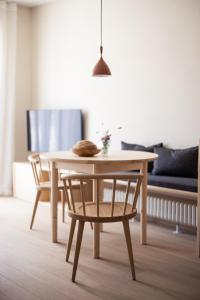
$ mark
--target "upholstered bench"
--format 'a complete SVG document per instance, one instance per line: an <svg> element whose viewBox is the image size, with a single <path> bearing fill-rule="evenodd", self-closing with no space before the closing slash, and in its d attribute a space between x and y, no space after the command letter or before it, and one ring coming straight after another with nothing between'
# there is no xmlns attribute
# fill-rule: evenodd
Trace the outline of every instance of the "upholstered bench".
<svg viewBox="0 0 200 300"><path fill-rule="evenodd" d="M157 153L159 156L158 160L149 165L148 182L147 214L149 220L159 223L166 224L176 224L176 232L179 232L180 226L185 230L195 232L197 224L197 207L198 165L198 147L194 147L181 150L176 150L165 148L162 143L148 147L135 144L129 144L122 142L122 150L127 150L148 151ZM125 191L123 182L120 182L117 188L118 198L122 197ZM105 197L110 191L109 182L105 182ZM140 211L140 201L138 201L138 211ZM131 187L134 191L134 182Z"/></svg>

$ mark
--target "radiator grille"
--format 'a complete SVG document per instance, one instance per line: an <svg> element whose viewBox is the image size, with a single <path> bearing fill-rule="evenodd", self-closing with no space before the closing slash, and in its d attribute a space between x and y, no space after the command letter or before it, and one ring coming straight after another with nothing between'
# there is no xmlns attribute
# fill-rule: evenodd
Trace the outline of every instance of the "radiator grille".
<svg viewBox="0 0 200 300"><path fill-rule="evenodd" d="M185 203L180 200L176 201L177 200L166 199L162 197L153 195L149 195L147 198L147 215L150 217L167 221L177 224L191 226L196 228L197 222L197 218L196 205L191 200L191 203ZM112 190L108 188L104 188L104 198L106 201L110 201L112 194ZM124 191L120 190L116 190L116 199L119 201L124 199L125 195ZM137 204L138 213L140 211L140 204L141 202L139 197ZM131 202L131 197L132 195L130 194L129 202Z"/></svg>

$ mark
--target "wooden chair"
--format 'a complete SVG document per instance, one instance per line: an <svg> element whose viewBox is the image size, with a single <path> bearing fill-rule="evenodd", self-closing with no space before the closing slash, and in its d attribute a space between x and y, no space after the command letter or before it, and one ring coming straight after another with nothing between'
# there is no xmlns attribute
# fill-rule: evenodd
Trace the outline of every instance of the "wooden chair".
<svg viewBox="0 0 200 300"><path fill-rule="evenodd" d="M30 229L32 229L39 201L40 201L42 195L45 191L50 193L51 189L51 183L49 180L51 175L50 174L50 168L48 163L45 171L43 167L42 168L42 163L40 158L39 153L35 153L28 156L28 159L31 164L35 181L36 188L37 192L35 200L34 205L30 226ZM64 182L60 181L58 183L58 189L61 193L62 211L62 219L64 223L65 200L64 194L63 192L64 188L63 183ZM44 175L44 171L48 172L48 182L46 179ZM73 184L73 188L77 188L77 184Z"/></svg>
<svg viewBox="0 0 200 300"><path fill-rule="evenodd" d="M124 230L128 252L132 275L133 280L136 280L132 248L129 224L129 219L135 217L137 213L136 206L141 184L143 178L143 174L107 174L85 175L66 175L62 177L63 180L65 196L68 207L68 216L71 217L71 223L69 239L67 249L66 260L68 262L76 223L78 220L78 229L75 253L72 276L72 282L75 282L77 268L83 233L85 222L103 223L116 222L122 222ZM100 192L100 180L108 180L113 181L112 196L111 202L100 202L99 192ZM93 183L96 183L97 191L97 196L94 202L88 202L84 195L83 184L88 180L93 180ZM119 202L115 200L115 195L117 180L125 180L127 183L126 194L123 202ZM72 184L75 181L80 183L81 199L80 203L74 203ZM133 178L136 182L136 186L132 201L130 204L130 185Z"/></svg>

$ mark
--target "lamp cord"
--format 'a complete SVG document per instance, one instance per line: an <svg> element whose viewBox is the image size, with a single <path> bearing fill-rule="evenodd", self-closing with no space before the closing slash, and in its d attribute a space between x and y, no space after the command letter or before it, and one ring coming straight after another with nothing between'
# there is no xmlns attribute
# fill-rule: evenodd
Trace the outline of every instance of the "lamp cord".
<svg viewBox="0 0 200 300"><path fill-rule="evenodd" d="M101 31L101 47L102 45L102 0L101 1L101 12L100 17Z"/></svg>
<svg viewBox="0 0 200 300"><path fill-rule="evenodd" d="M101 10L100 17L101 31L101 36L100 47L100 51L101 57L103 52L102 39L102 0L101 1Z"/></svg>

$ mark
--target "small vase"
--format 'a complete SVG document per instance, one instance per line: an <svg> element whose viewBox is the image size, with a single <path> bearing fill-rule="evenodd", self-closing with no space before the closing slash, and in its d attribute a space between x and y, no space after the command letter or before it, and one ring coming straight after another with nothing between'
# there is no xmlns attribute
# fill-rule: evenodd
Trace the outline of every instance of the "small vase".
<svg viewBox="0 0 200 300"><path fill-rule="evenodd" d="M109 156L108 155L110 144L110 142L106 142L108 143L103 143L102 152L102 156L107 157L105 156Z"/></svg>

